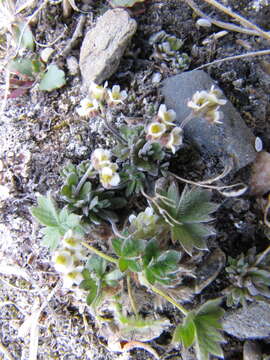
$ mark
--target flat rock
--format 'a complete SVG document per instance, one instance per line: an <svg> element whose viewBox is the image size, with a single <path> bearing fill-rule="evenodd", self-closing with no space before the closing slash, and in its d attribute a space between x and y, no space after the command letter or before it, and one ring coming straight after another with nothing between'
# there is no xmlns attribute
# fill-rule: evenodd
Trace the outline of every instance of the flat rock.
<svg viewBox="0 0 270 360"><path fill-rule="evenodd" d="M245 166L250 163L255 159L256 153L254 145L255 143L255 137L245 123L230 101L227 100L226 104L219 109L224 113L223 125L211 125L201 118L194 118L185 126L184 131L186 137L199 149L202 154L207 154L219 158L226 164L233 162L235 171ZM190 108L187 107L187 103L196 91L209 90L213 84L218 88L208 74L200 70L185 72L167 79L163 82L162 93L165 98L165 103L169 109L175 110L177 115L176 121L180 124L190 113Z"/></svg>
<svg viewBox="0 0 270 360"><path fill-rule="evenodd" d="M83 41L80 53L80 68L84 83L88 88L92 81L100 84L111 76L116 70L120 62L122 56L131 38L135 32L137 27L136 21L130 17L127 11L119 8L107 11L104 15L99 18L95 26L87 32Z"/></svg>
<svg viewBox="0 0 270 360"><path fill-rule="evenodd" d="M246 339L261 339L269 337L270 333L270 304L263 302L256 302L246 306L227 312L222 322L223 327L224 331L233 336L241 340Z"/></svg>

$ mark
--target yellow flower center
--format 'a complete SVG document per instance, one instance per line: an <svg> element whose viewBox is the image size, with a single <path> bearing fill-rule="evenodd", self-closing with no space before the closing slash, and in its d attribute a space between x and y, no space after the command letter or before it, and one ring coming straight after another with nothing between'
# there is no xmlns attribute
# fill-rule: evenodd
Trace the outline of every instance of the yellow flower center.
<svg viewBox="0 0 270 360"><path fill-rule="evenodd" d="M55 264L64 265L67 263L67 260L65 256L63 255L58 255L55 261L57 263Z"/></svg>
<svg viewBox="0 0 270 360"><path fill-rule="evenodd" d="M161 129L160 125L156 124L155 124L151 126L151 132L155 134L159 133L161 130Z"/></svg>
<svg viewBox="0 0 270 360"><path fill-rule="evenodd" d="M73 247L76 246L77 242L76 239L72 238L69 238L65 239L66 243Z"/></svg>

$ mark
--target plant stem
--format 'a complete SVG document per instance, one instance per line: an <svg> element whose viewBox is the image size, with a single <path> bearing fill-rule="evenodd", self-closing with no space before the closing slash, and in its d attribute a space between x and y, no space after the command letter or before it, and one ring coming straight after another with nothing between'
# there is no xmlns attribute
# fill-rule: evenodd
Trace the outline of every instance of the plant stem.
<svg viewBox="0 0 270 360"><path fill-rule="evenodd" d="M114 258L110 256L105 254L101 251L84 242L81 242L81 244L92 252L93 252L102 258L106 260L115 264L119 263L118 262L117 259Z"/></svg>
<svg viewBox="0 0 270 360"><path fill-rule="evenodd" d="M127 144L127 142L112 125L108 123L108 122L105 116L100 115L100 116L103 120L106 127L118 140L119 141L124 144Z"/></svg>
<svg viewBox="0 0 270 360"><path fill-rule="evenodd" d="M195 116L193 111L191 111L187 117L181 122L180 127L183 129L186 124L194 118L194 116Z"/></svg>
<svg viewBox="0 0 270 360"><path fill-rule="evenodd" d="M157 288L150 284L149 283L149 287L150 287L152 291L161 296L173 305L179 310L183 313L182 314L186 316L188 314L188 310L187 310L181 305L176 302L176 301L166 294L161 290Z"/></svg>
<svg viewBox="0 0 270 360"><path fill-rule="evenodd" d="M75 190L75 194L74 192L75 198L78 195L82 187L86 181L90 173L93 169L92 164L90 164L90 165L85 173L82 177L77 186Z"/></svg>
<svg viewBox="0 0 270 360"><path fill-rule="evenodd" d="M130 273L128 273L127 276L127 285L128 293L130 301L131 306L133 311L137 318L138 315L138 312L134 297L133 296L131 288L131 282Z"/></svg>

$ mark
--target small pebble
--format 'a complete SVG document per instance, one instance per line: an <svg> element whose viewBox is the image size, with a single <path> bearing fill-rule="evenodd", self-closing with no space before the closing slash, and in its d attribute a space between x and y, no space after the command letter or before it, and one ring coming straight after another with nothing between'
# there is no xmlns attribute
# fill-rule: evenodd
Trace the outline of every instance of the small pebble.
<svg viewBox="0 0 270 360"><path fill-rule="evenodd" d="M261 152L263 149L263 143L260 137L256 137L255 142L255 149L257 152Z"/></svg>
<svg viewBox="0 0 270 360"><path fill-rule="evenodd" d="M208 28L212 26L212 24L209 20L204 18L201 18L196 21L196 25L199 27L204 27Z"/></svg>
<svg viewBox="0 0 270 360"><path fill-rule="evenodd" d="M162 75L159 73L154 73L152 77L152 82L155 84L159 83L161 80L162 79Z"/></svg>

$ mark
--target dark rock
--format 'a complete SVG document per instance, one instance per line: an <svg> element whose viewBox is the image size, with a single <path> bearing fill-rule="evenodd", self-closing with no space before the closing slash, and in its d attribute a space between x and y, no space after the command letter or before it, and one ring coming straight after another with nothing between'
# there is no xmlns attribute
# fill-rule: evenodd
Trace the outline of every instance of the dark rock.
<svg viewBox="0 0 270 360"><path fill-rule="evenodd" d="M201 153L211 155L221 159L224 164L233 162L234 166L234 170L238 170L249 164L255 159L256 153L254 146L255 140L254 136L230 101L229 101L219 109L225 114L221 125L212 125L202 118L195 118L188 123L184 128L186 137L198 147ZM177 123L181 123L190 113L190 108L187 107L187 103L196 91L210 90L211 86L216 84L204 71L196 70L195 71L185 72L167 79L163 83L162 93L165 98L165 103L169 109L174 109L177 114Z"/></svg>
<svg viewBox="0 0 270 360"><path fill-rule="evenodd" d="M243 351L243 360L262 360L262 355L260 347L258 343L253 341L248 341L245 341Z"/></svg>
<svg viewBox="0 0 270 360"><path fill-rule="evenodd" d="M226 259L225 255L221 249L217 248L210 254L206 257L206 259L196 273L195 288L195 293L198 294L202 292L204 288L211 284L216 278L225 264L226 260Z"/></svg>
<svg viewBox="0 0 270 360"><path fill-rule="evenodd" d="M269 337L270 333L270 304L263 302L256 302L246 306L227 312L222 322L223 327L224 331L233 336L239 339L261 339Z"/></svg>

